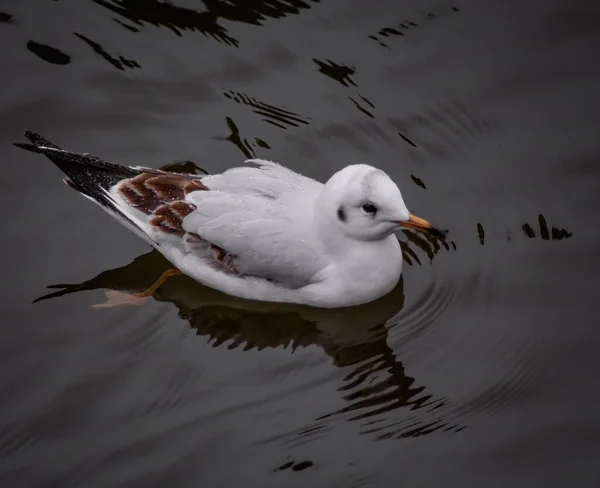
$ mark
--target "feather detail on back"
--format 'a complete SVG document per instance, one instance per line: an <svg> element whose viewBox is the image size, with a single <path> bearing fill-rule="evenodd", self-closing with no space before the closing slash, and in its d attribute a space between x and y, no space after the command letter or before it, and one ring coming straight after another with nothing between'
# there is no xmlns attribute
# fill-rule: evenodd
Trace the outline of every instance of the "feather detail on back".
<svg viewBox="0 0 600 488"><path fill-rule="evenodd" d="M214 190L219 190L231 193L238 193L260 195L276 199L281 194L287 192L321 192L323 184L315 180L299 174L275 162L258 159L250 159L245 162L252 166L231 168L220 174L207 176L202 179L204 184Z"/></svg>

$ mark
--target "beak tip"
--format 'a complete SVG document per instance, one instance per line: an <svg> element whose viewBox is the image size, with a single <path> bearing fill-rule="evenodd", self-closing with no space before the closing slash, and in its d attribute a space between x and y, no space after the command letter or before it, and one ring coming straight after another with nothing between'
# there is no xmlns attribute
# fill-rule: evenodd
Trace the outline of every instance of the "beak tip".
<svg viewBox="0 0 600 488"><path fill-rule="evenodd" d="M442 239L445 239L447 234L448 234L448 230L439 229L439 228L434 227L430 230L430 234Z"/></svg>
<svg viewBox="0 0 600 488"><path fill-rule="evenodd" d="M427 233L441 239L445 239L448 232L448 230L443 230L438 228L434 226L429 222L423 219L412 214L409 214L409 218L408 221L399 221L397 222L400 226L419 230Z"/></svg>

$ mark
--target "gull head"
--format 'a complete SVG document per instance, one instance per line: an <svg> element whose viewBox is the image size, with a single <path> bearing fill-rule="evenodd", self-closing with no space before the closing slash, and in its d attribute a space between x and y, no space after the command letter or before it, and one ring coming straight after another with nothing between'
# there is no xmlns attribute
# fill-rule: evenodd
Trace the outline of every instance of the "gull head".
<svg viewBox="0 0 600 488"><path fill-rule="evenodd" d="M360 241L374 241L383 239L404 227L425 231L443 238L443 233L425 220L411 214L408 210L398 187L385 172L365 164L349 165L332 176L325 185L316 211L325 213L328 222L344 235Z"/></svg>

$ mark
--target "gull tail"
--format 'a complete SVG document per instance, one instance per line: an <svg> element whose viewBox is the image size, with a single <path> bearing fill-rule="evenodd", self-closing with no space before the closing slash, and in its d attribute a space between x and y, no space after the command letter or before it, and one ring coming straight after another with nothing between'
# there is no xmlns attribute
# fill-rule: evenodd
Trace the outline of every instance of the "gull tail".
<svg viewBox="0 0 600 488"><path fill-rule="evenodd" d="M109 162L88 154L81 154L63 150L40 135L30 131L25 131L24 135L31 143L14 143L15 146L29 151L45 155L67 176L64 180L67 185L103 205L111 204L107 199L109 189L121 180L137 176L141 171Z"/></svg>
<svg viewBox="0 0 600 488"><path fill-rule="evenodd" d="M42 154L49 158L66 176L63 180L67 185L94 202L98 204L106 211L141 237L152 244L143 228L143 223L132 217L114 197L111 193L111 188L122 180L132 178L141 174L141 170L112 163L95 156L67 151L54 144L38 134L28 130L23 133L30 143L12 143L17 147L36 153Z"/></svg>

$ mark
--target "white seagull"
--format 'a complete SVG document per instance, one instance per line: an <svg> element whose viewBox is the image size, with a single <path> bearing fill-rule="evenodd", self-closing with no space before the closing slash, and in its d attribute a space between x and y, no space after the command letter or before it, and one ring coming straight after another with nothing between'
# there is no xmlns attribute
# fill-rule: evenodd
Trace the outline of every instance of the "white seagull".
<svg viewBox="0 0 600 488"><path fill-rule="evenodd" d="M365 164L350 165L335 173L325 184L299 174L274 162L257 159L246 160L247 166L231 168L222 173L207 176L175 173L144 167L126 167L89 155L65 151L37 134L26 130L25 136L31 143L14 143L18 147L45 155L66 174L65 183L99 205L164 255L177 269L164 274L153 287L152 292L171 274L183 273L203 284L233 296L261 301L296 303L323 308L347 307L370 302L391 292L400 279L403 259L396 233L402 227L425 231L442 238L444 234L425 220L413 215L408 211L398 187L383 171Z"/></svg>

